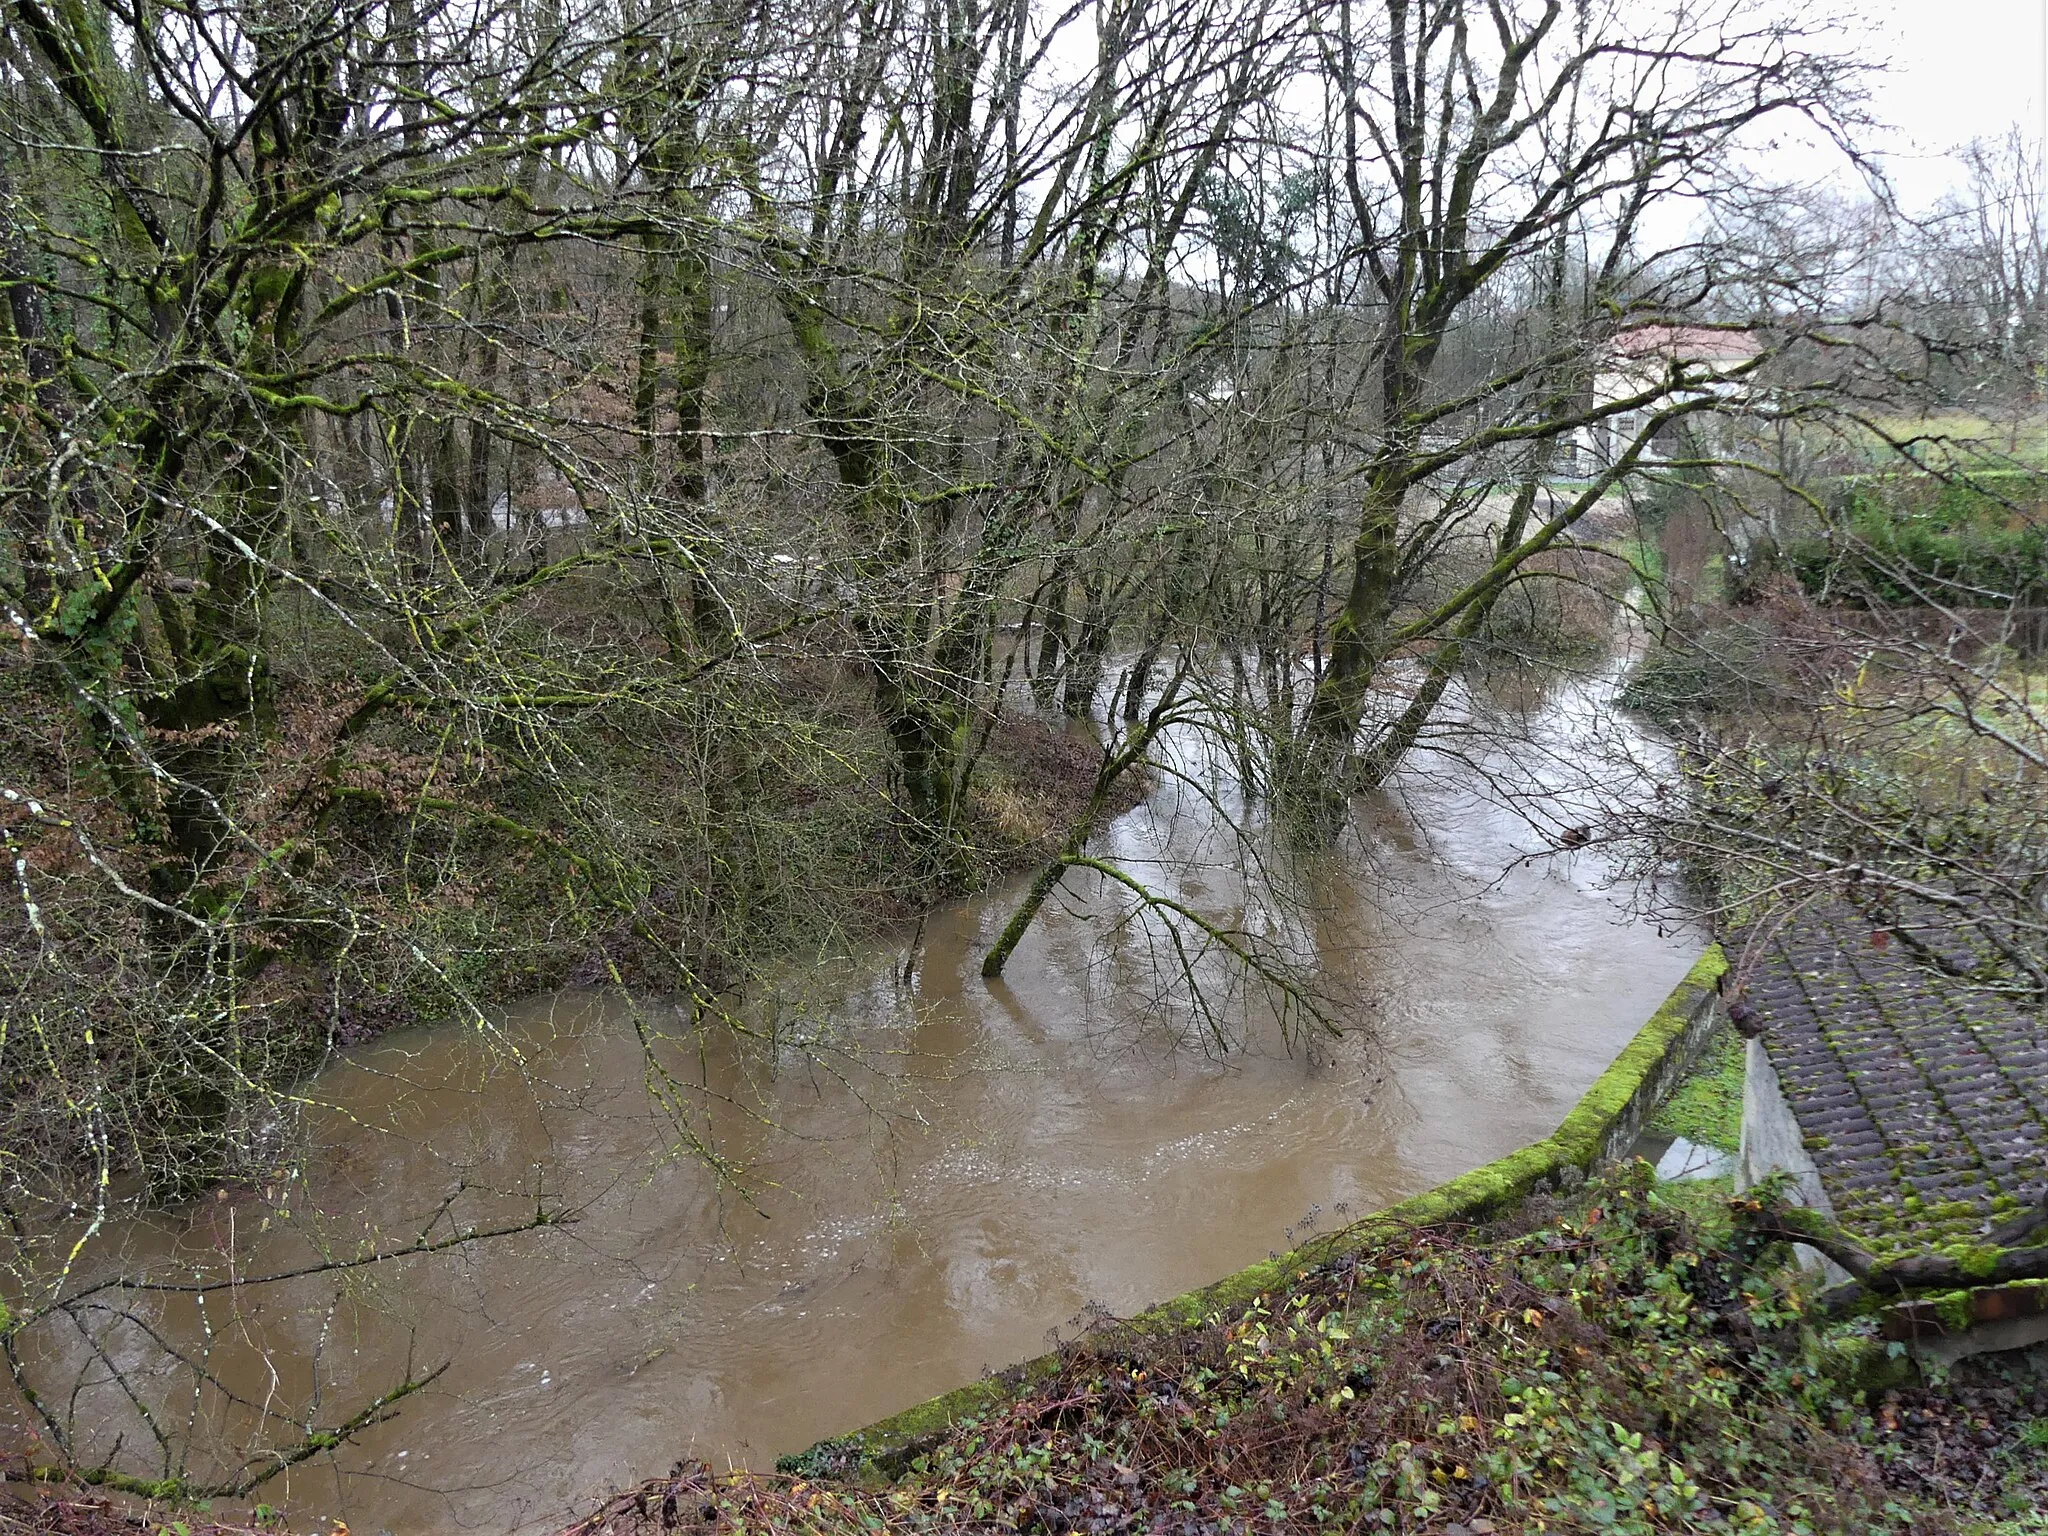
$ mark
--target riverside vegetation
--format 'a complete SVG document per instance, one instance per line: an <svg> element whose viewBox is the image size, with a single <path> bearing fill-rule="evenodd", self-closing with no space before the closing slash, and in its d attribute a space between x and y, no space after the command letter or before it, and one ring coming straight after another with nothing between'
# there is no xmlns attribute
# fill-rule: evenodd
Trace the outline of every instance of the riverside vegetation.
<svg viewBox="0 0 2048 1536"><path fill-rule="evenodd" d="M1640 1162L1570 1190L1543 1190L1494 1226L1393 1232L1322 1259L1314 1242L1294 1253L1286 1283L1244 1305L1164 1335L1097 1321L1062 1349L1058 1372L901 1455L880 1482L834 1464L829 1445L784 1477L719 1479L694 1469L621 1497L574 1529L579 1535L673 1528L820 1532L870 1530L1570 1532L2025 1533L2048 1486L2048 1359L1965 1368L1936 1387L1883 1384L1886 1355L1857 1325L1824 1324L1811 1314L1797 1268L1778 1267L1743 1227L1758 1199L1724 1200L1722 1189L1658 1183Z"/></svg>
<svg viewBox="0 0 2048 1536"><path fill-rule="evenodd" d="M2014 611L2040 591L2034 497L1909 427L1971 402L2034 410L2046 284L1987 278L2048 259L2020 161L1975 153L1976 222L1804 206L1743 158L1745 137L1803 123L1853 138L1869 67L1812 8L1736 0L1596 9L1555 0L828 3L806 8L597 0L0 1L0 829L9 899L0 952L0 1358L28 1443L7 1473L189 1495L193 1425L232 1406L208 1355L166 1345L139 1301L181 1284L101 1246L118 1219L299 1177L310 1075L353 1041L416 1020L492 1033L492 1003L566 981L681 998L682 1047L777 1052L742 1003L790 952L830 950L1023 863L1042 902L1077 864L1121 885L1180 996L1227 970L1322 1024L1313 985L1239 915L1204 913L1087 851L1091 825L1174 764L1158 741L1193 731L1306 860L1348 847L1356 795L1484 757L1515 725L1465 709L1467 679L1523 658L1582 661L1638 592L1659 646L1637 693L1706 655L1666 717L1726 716L1727 679L1790 689L1691 750L1692 779L1662 807L1574 811L1561 848L1608 840L1713 870L1724 911L1785 891L1845 893L1901 934L1935 891L1985 952L1984 984L2040 987L2041 695L2027 666L1908 625L1859 673L1856 613ZM1774 1426L1738 1391L1699 1410L1755 1436L1754 1464L1703 1460L1631 1409L1568 1411L1650 1520L1736 1510L1806 1429L1852 1450L1794 1350L1738 1361L1677 1302L1690 1235L1650 1192L1626 1185L1564 1235L1387 1254L1473 1299L1563 1280L1552 1239L1620 1278L1573 1303L1589 1332L1774 1374L1798 1417ZM1570 1493L1499 1382L1444 1399L1460 1461L1301 1446L1187 1501L1221 1520L1386 1507L1448 1518L1435 1474L1538 1504ZM1345 1329L1346 1361L1442 1321L1401 1285L1317 1270L1260 1325L1309 1371L1306 1329ZM215 1492L242 1497L376 1421L423 1381L411 1368L382 1395L269 1417ZM1248 1359L1221 1318L1172 1376L1229 1400L1218 1433L1362 1388L1310 1372L1305 1396ZM309 1260L343 1274L562 1223L539 1191L526 1221L472 1221L457 1194L418 1235ZM75 1343L147 1428L95 1461L48 1366ZM649 1067L675 1142L733 1186L701 1091ZM965 1441L930 1485L930 1506L1021 1489ZM1798 633L1810 667L1756 675L1757 637ZM926 1507L906 1495L818 1506L883 1526ZM1653 572L1635 516L1636 497L1673 506ZM1515 1382L1546 1392L1531 1340L1508 1327ZM1757 1338L1789 1340L1788 1303L1757 1297ZM1680 1319L1623 1330L1624 1294ZM1428 1425L1386 1399L1387 1428L1421 1445ZM1667 243L1669 205L1709 212ZM1859 480L1901 461L1907 490ZM1122 1461L1157 1498L1167 1471Z"/></svg>
<svg viewBox="0 0 2048 1536"><path fill-rule="evenodd" d="M1179 698L1318 842L1440 724L1461 659L1572 572L1571 529L1640 470L1659 432L1735 405L1762 355L1727 376L1692 358L1615 400L1586 394L1607 340L1739 281L1720 261L1641 239L1643 210L1685 185L1750 186L1719 148L1747 123L1856 112L1858 65L1794 16L1615 17L1596 40L1555 0L1422 19L1400 4L1346 20L1337 47L1317 9L1263 3L820 7L811 15L604 0L133 7L11 0L0 12L0 472L9 923L0 942L11 1024L0 1038L10 1209L70 1213L116 1185L174 1198L277 1169L291 1138L291 1086L338 1045L399 1016L483 1020L492 997L566 978L647 985L692 999L706 1029L744 1032L728 999L793 943L830 945L848 913L903 913L1076 816L1003 763L1010 684L1079 719L1105 706L1134 723L1103 766L1141 770L1147 711ZM1614 428L1615 456L1566 498L1544 479L1588 427ZM15 1289L61 1296L68 1243L12 1261ZM1152 902L1150 917L1260 969L1223 925ZM1389 715L1388 670L1426 652L1429 682ZM1480 109L1439 119L1404 83L1422 79Z"/></svg>

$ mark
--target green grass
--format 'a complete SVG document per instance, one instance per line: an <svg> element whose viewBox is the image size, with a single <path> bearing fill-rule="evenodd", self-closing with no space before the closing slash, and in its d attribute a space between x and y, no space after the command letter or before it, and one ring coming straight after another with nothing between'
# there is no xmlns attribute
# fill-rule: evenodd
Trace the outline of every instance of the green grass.
<svg viewBox="0 0 2048 1536"><path fill-rule="evenodd" d="M2019 465L2048 465L2048 422L2033 418L2017 425L1963 412L1921 417L1878 418L1876 424L1891 438L1915 443L1921 459L1944 467L1973 465L1988 457L2008 459ZM1877 453L1888 454L1872 438L1870 445Z"/></svg>
<svg viewBox="0 0 2048 1536"><path fill-rule="evenodd" d="M1731 1031L1724 1030L1717 1035L1695 1067L1647 1127L1653 1133L1678 1137L1726 1151L1735 1151L1740 1143L1744 1066L1743 1041Z"/></svg>
<svg viewBox="0 0 2048 1536"><path fill-rule="evenodd" d="M1636 530L1602 542L1599 546L1626 562L1635 573L1638 581L1647 588L1659 585L1664 579L1664 560L1661 546L1655 538Z"/></svg>

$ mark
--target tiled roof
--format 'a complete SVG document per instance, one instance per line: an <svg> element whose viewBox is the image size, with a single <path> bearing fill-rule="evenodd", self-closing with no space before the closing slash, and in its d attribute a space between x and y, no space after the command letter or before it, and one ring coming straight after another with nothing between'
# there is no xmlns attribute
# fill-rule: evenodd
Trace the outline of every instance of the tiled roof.
<svg viewBox="0 0 2048 1536"><path fill-rule="evenodd" d="M1845 1229L1880 1252L1899 1253L1985 1243L1989 1229L2048 1194L2048 1052L2037 1011L1917 966L1852 919L1839 916L1802 918L1759 943L1743 964L1742 1000L1748 1003L1830 1200Z"/></svg>
<svg viewBox="0 0 2048 1536"><path fill-rule="evenodd" d="M1613 355L1628 358L1660 357L1706 362L1742 361L1757 356L1763 348L1756 337L1744 331L1701 326L1649 324L1618 332L1610 343Z"/></svg>

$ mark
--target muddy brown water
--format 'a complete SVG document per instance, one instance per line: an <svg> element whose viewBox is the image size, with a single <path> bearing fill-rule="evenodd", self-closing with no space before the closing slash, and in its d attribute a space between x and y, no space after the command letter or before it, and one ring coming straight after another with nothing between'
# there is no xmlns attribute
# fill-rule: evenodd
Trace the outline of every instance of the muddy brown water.
<svg viewBox="0 0 2048 1536"><path fill-rule="evenodd" d="M1315 877L1308 915L1262 908L1202 798L1169 782L1104 834L1100 847L1199 904L1312 949L1350 1033L1313 1046L1284 1036L1254 998L1222 1010L1233 1050L1202 1049L1185 1011L1159 1007L1155 949L1095 876L1075 876L994 985L977 968L1018 892L1002 888L933 913L920 935L791 973L747 1010L784 1048L707 1054L641 1037L686 1034L672 1005L563 994L511 1009L494 1034L456 1028L395 1034L350 1054L306 1088L316 1145L302 1186L235 1194L108 1232L101 1243L131 1273L257 1276L410 1240L453 1197L442 1223L514 1221L536 1201L577 1211L575 1224L364 1269L187 1298L131 1294L129 1322L101 1319L99 1341L175 1437L189 1420L190 1377L168 1370L135 1319L205 1362L239 1407L207 1391L191 1435L200 1448L264 1422L272 1444L296 1438L284 1420L332 1424L414 1368L450 1365L385 1424L271 1482L261 1494L301 1524L344 1517L357 1535L557 1528L605 1493L691 1456L758 1465L1030 1355L1090 1306L1122 1314L1202 1283L1545 1136L1684 973L1700 944L1631 916L1593 851L1516 863L1543 840L1465 775L1449 771L1361 809L1357 856ZM143 1443L148 1430L76 1339L40 1345L45 1379L85 1382L75 1402L87 1453ZM684 1145L649 1093L650 1059L681 1081L731 1177L721 1179ZM1545 726L1562 740L1583 724L1584 684L1539 701Z"/></svg>

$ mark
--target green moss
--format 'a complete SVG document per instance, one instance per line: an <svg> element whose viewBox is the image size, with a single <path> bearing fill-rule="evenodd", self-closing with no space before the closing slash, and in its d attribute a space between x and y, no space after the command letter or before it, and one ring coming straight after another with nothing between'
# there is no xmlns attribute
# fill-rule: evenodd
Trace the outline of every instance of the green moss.
<svg viewBox="0 0 2048 1536"><path fill-rule="evenodd" d="M1925 1298L1932 1304L1943 1329L1949 1334L1958 1335L1968 1332L1975 1320L1971 1291L1957 1290L1938 1294Z"/></svg>
<svg viewBox="0 0 2048 1536"><path fill-rule="evenodd" d="M163 1479L152 1479L121 1473L105 1467L73 1469L52 1465L38 1465L28 1470L25 1476L28 1481L40 1483L75 1483L90 1487L102 1488L159 1503L182 1503L192 1499L192 1488L183 1478L175 1476Z"/></svg>
<svg viewBox="0 0 2048 1536"><path fill-rule="evenodd" d="M2002 1250L1995 1247L1979 1245L1959 1245L1949 1250L1965 1274L1975 1280L1989 1280L1994 1273Z"/></svg>
<svg viewBox="0 0 2048 1536"><path fill-rule="evenodd" d="M1601 1154L1605 1139L1641 1089L1662 1066L1688 1026L1705 993L1710 992L1728 965L1718 945L1710 947L1669 997L1575 1107L1552 1138L1582 1170Z"/></svg>
<svg viewBox="0 0 2048 1536"><path fill-rule="evenodd" d="M1745 1058L1744 1042L1731 1030L1722 1030L1647 1128L1653 1132L1732 1152L1740 1146Z"/></svg>
<svg viewBox="0 0 2048 1536"><path fill-rule="evenodd" d="M809 1476L867 1474L894 1475L922 1447L939 1434L1050 1377L1058 1367L1058 1355L1049 1353L920 1403L852 1433L822 1441L801 1452L777 1458L777 1471Z"/></svg>
<svg viewBox="0 0 2048 1536"><path fill-rule="evenodd" d="M1732 1179L1726 1178L1656 1181L1653 1177L1650 1198L1656 1205L1680 1211L1703 1245L1723 1248L1731 1240L1733 1229L1730 1201L1734 1194Z"/></svg>
<svg viewBox="0 0 2048 1536"><path fill-rule="evenodd" d="M1793 1204L1780 1204L1776 1211L1777 1219L1786 1227L1809 1235L1822 1242L1838 1234L1835 1223L1825 1215L1804 1206ZM1782 1199L1784 1191L1790 1185L1778 1185L1776 1197ZM1778 1179L1784 1179L1785 1175L1778 1175ZM1758 1186L1763 1190L1769 1186Z"/></svg>

